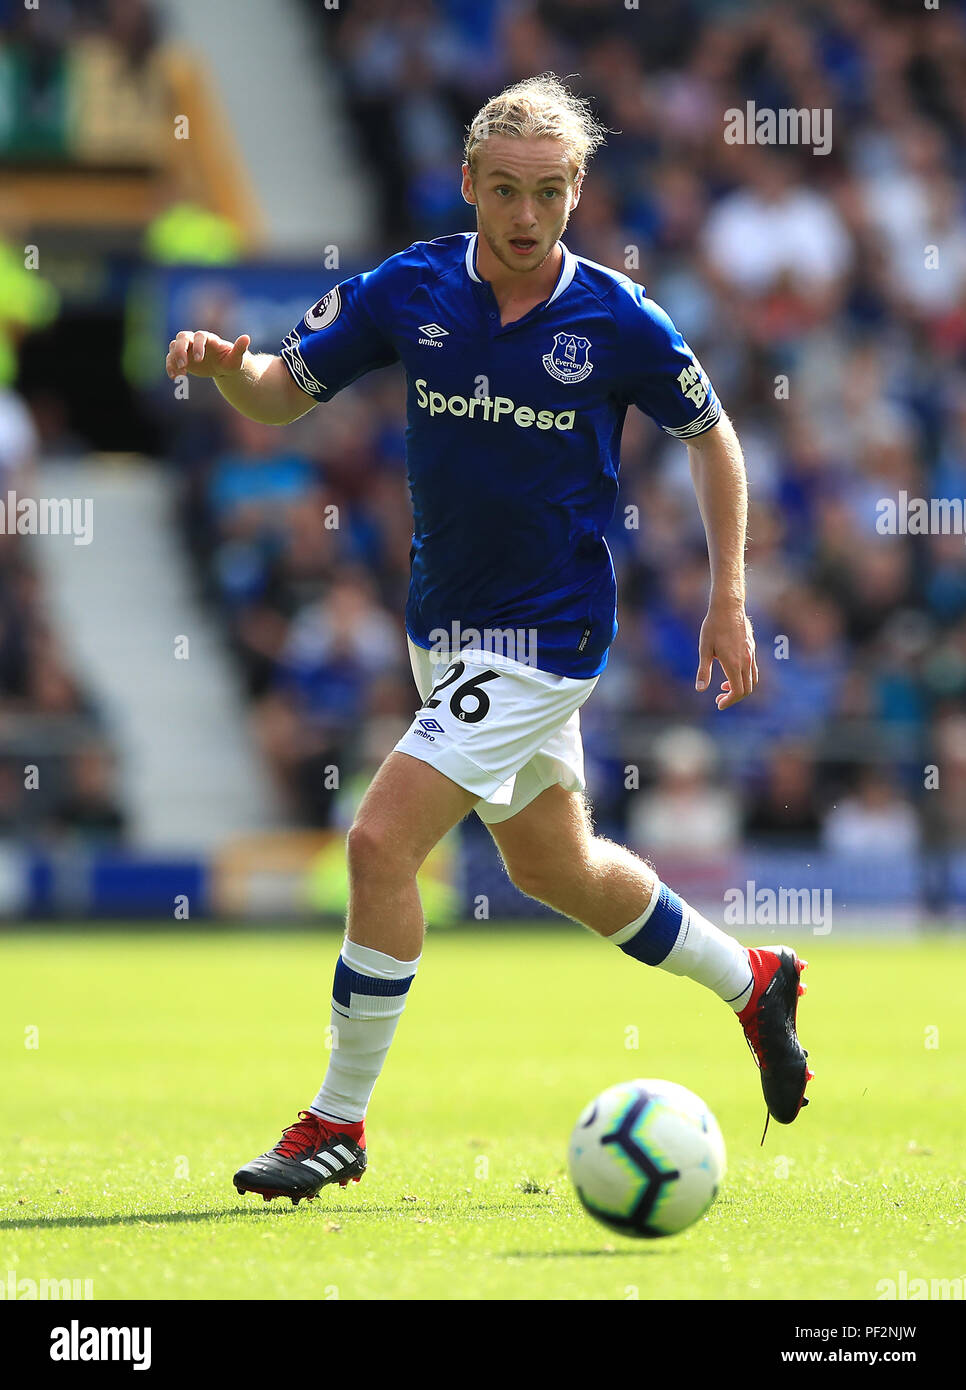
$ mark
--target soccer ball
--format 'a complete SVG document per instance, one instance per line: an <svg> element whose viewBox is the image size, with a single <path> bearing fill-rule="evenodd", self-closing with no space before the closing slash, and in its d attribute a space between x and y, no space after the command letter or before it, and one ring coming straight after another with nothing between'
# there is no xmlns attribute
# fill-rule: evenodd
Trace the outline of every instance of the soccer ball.
<svg viewBox="0 0 966 1390"><path fill-rule="evenodd" d="M725 1144L715 1117L699 1097L681 1085L662 1080L638 1079L609 1087L586 1107L572 1132L569 1149L569 1171L580 1201L591 1216L625 1236L650 1238L675 1234L696 1221L710 1206L726 1170Z"/></svg>

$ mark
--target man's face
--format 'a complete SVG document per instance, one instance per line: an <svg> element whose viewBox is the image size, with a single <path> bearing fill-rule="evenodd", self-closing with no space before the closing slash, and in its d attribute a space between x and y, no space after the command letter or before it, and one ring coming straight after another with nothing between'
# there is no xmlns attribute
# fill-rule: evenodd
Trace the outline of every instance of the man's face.
<svg viewBox="0 0 966 1390"><path fill-rule="evenodd" d="M562 141L548 138L516 138L494 134L478 149L475 176L463 165L463 197L477 207L479 232L501 264L512 270L524 272L536 270L547 259L566 227L571 212L579 200L582 175L574 177L573 164Z"/></svg>

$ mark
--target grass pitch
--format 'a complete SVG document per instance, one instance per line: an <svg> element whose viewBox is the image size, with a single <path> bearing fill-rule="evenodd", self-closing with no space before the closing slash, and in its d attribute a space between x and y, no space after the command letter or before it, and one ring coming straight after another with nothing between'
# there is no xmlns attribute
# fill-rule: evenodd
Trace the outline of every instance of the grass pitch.
<svg viewBox="0 0 966 1390"><path fill-rule="evenodd" d="M639 965L578 928L493 927L431 934L387 1067L376 1090L368 1124L370 1170L362 1183L298 1206L234 1193L234 1168L271 1144L313 1096L325 1067L324 1033L338 933L179 932L149 929L69 934L31 930L5 938L0 993L3 1042L0 1153L0 1278L92 1279L94 1299L757 1299L875 1299L880 1280L962 1278L966 1213L964 941L955 937L885 944L783 934L811 962L798 1023L816 1073L809 1107L792 1127L771 1126L764 1149L758 1147L765 1113L757 1073L731 1011L696 985ZM566 1144L579 1111L598 1090L633 1076L668 1078L696 1090L717 1114L728 1146L728 1177L707 1216L680 1236L649 1243L626 1240L595 1225L581 1210L565 1173Z"/></svg>

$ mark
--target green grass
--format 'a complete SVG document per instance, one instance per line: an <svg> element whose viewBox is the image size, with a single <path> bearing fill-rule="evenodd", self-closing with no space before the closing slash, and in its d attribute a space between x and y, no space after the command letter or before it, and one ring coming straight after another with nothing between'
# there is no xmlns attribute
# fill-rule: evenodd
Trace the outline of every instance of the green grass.
<svg viewBox="0 0 966 1390"><path fill-rule="evenodd" d="M889 944L787 935L811 961L799 1023L816 1071L811 1106L790 1129L774 1125L759 1148L764 1111L755 1067L728 1008L694 984L638 965L577 929L496 928L433 934L368 1119L370 1169L363 1183L297 1207L234 1193L234 1168L271 1144L314 1093L326 1064L323 1037L338 934L133 931L12 934L1 946L0 1277L93 1278L95 1298L231 1299L548 1298L874 1298L879 1279L963 1276L966 1209L963 986L966 942L952 937ZM637 1243L606 1232L581 1212L563 1167L569 1132L582 1106L605 1085L634 1076L668 1077L696 1090L716 1112L729 1148L729 1175L707 1216L676 1239ZM24 1047L30 1025L39 1029L39 1047Z"/></svg>

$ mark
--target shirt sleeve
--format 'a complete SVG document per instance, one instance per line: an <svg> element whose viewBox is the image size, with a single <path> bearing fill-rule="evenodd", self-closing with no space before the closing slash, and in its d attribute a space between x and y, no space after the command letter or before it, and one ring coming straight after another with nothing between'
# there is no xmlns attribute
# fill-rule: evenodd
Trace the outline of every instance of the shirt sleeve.
<svg viewBox="0 0 966 1390"><path fill-rule="evenodd" d="M325 402L346 386L367 372L398 361L397 350L379 322L386 322L378 307L380 268L348 279L331 290L309 309L283 341L280 354L297 385L316 401Z"/></svg>
<svg viewBox="0 0 966 1390"><path fill-rule="evenodd" d="M629 367L622 383L623 397L653 419L669 434L685 440L704 433L717 423L721 414L721 405L709 380L700 363L665 311L646 295L641 286L628 282L620 321L621 341Z"/></svg>

